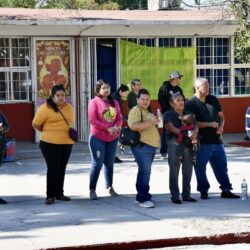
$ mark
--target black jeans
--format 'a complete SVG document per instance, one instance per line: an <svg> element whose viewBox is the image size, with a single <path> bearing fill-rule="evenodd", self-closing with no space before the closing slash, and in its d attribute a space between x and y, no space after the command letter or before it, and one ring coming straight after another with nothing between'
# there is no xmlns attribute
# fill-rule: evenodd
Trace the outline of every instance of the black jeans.
<svg viewBox="0 0 250 250"><path fill-rule="evenodd" d="M58 198L64 194L64 190L63 190L65 174L66 167L72 150L72 145L70 144L55 144L47 143L43 141L40 141L40 148L43 155L46 161L47 165L47 198Z"/></svg>

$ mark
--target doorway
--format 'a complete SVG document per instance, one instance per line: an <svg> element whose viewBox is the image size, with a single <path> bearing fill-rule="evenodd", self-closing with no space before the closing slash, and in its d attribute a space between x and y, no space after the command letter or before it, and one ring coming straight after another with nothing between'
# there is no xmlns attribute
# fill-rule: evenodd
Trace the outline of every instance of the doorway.
<svg viewBox="0 0 250 250"><path fill-rule="evenodd" d="M113 92L115 92L117 88L117 62L116 57L117 59L116 50L116 39L96 39L97 63L97 79L102 79L107 80L110 84L112 93Z"/></svg>

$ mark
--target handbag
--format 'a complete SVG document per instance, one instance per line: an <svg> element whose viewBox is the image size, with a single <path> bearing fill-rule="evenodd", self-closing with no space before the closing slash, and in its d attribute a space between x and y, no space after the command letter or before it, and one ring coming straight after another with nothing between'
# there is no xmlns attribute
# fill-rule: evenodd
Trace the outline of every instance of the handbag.
<svg viewBox="0 0 250 250"><path fill-rule="evenodd" d="M119 140L120 144L124 145L125 146L130 146L134 147L140 144L140 133L138 131L134 131L132 130L127 126L123 128L122 127ZM142 120L142 112L140 108L141 116L141 122Z"/></svg>
<svg viewBox="0 0 250 250"><path fill-rule="evenodd" d="M74 128L70 128L69 131L70 138L74 140L76 143L78 140L78 133Z"/></svg>
<svg viewBox="0 0 250 250"><path fill-rule="evenodd" d="M78 141L78 132L73 128L71 128L67 120L61 111L58 109L59 112L65 121L66 123L69 127L69 137L76 142Z"/></svg>

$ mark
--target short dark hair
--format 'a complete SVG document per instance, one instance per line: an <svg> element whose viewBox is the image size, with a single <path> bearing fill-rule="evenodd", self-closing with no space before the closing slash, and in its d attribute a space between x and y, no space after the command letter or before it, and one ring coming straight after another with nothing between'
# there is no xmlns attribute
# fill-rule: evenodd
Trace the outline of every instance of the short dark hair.
<svg viewBox="0 0 250 250"><path fill-rule="evenodd" d="M120 91L124 92L129 91L129 89L127 85L121 84L117 91L119 92Z"/></svg>
<svg viewBox="0 0 250 250"><path fill-rule="evenodd" d="M142 94L143 96L144 94L150 96L150 94L148 90L146 89L140 89L138 93L137 98L140 98Z"/></svg>

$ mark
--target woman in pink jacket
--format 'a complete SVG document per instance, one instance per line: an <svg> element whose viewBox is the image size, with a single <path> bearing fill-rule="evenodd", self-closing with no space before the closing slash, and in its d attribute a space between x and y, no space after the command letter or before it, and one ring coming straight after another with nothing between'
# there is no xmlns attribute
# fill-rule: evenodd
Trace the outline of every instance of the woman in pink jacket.
<svg viewBox="0 0 250 250"><path fill-rule="evenodd" d="M112 185L113 183L113 168L116 152L120 131L122 124L122 115L119 106L118 102L112 98L110 86L108 82L103 80L98 80L95 87L95 92L96 96L90 101L88 109L88 114L91 127L90 129L89 146L91 154L91 162L92 162L90 174L90 184L89 186L90 192L89 196L91 200L97 199L96 188L97 183L103 163L105 168L104 171L106 186L108 192L110 196L116 196L118 195L115 191Z"/></svg>

